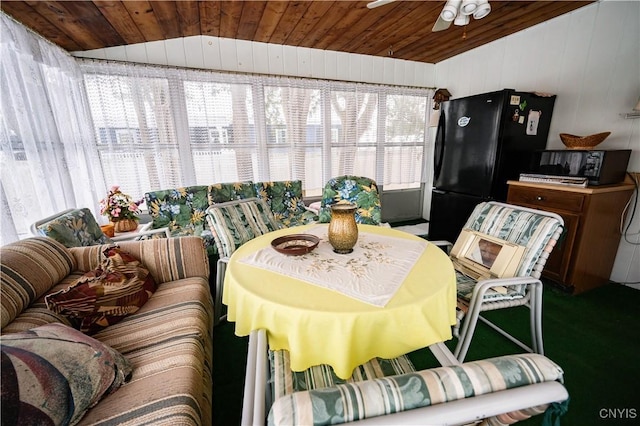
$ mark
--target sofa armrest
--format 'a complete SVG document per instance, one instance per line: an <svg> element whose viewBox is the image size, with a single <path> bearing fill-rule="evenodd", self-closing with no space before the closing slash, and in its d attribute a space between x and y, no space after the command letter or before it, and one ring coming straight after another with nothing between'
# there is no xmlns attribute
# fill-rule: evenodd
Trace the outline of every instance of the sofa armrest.
<svg viewBox="0 0 640 426"><path fill-rule="evenodd" d="M189 237L164 238L147 240L118 242L118 246L138 259L150 272L157 284L187 278L196 277L209 278L209 261L200 237ZM77 263L79 272L87 272L98 267L103 259L102 251L109 245L78 247L70 249Z"/></svg>

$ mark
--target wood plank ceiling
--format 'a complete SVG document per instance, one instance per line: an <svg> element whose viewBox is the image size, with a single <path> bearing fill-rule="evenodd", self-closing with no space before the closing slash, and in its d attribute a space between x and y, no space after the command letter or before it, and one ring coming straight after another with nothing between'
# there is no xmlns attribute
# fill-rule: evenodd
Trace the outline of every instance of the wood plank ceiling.
<svg viewBox="0 0 640 426"><path fill-rule="evenodd" d="M2 0L0 6L4 12L54 43L71 52L197 35L204 35L379 56L388 56L406 60L435 63L589 4L594 1L490 1L492 12L480 21L472 19L466 27L451 26L448 30L431 32L445 1L398 1L373 9L366 8L368 1L80 1L24 1Z"/></svg>

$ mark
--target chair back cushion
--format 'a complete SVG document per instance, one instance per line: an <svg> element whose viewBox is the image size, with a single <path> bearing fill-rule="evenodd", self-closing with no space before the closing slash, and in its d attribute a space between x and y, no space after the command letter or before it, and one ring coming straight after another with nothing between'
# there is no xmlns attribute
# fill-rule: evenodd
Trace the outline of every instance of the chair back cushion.
<svg viewBox="0 0 640 426"><path fill-rule="evenodd" d="M518 277L531 277L539 279L545 264L562 231L562 223L555 218L542 211L538 212L522 209L514 206L491 202L484 202L475 207L464 227L478 232L505 240L525 247L522 257L514 275ZM458 314L463 316L468 308L468 302L472 298L476 280L456 270L458 303ZM504 300L525 299L527 289L526 285L507 286L502 292L495 288L488 289L484 295L482 300L495 302Z"/></svg>
<svg viewBox="0 0 640 426"><path fill-rule="evenodd" d="M519 208L514 206L490 202L483 202L478 205L471 214L464 227L473 230L511 242L526 247L520 263L516 271L515 276L523 277L532 276L539 279L542 269L535 266L541 262L543 267L562 230L562 224L554 217L548 215L541 211L537 212Z"/></svg>
<svg viewBox="0 0 640 426"><path fill-rule="evenodd" d="M523 354L506 356L467 363L455 366L434 368L396 376L358 382L341 384L328 388L298 392L276 399L268 415L268 425L324 425L344 423L447 402L523 386L550 381L563 381L563 372L560 367L542 355L536 354Z"/></svg>
<svg viewBox="0 0 640 426"><path fill-rule="evenodd" d="M283 227L275 218L264 200L256 198L245 199L212 205L207 211L207 218L220 256L229 257L238 247L256 237Z"/></svg>
<svg viewBox="0 0 640 426"><path fill-rule="evenodd" d="M145 193L145 198L148 210L152 220L152 229L168 227L171 237L198 236L202 238L204 246L209 255L216 255L216 249L215 242L208 228L205 217L206 210L209 206L208 195L208 187L204 185L198 185L166 190L153 191Z"/></svg>
<svg viewBox="0 0 640 426"><path fill-rule="evenodd" d="M302 184L301 180L261 182L255 183L255 189L258 198L265 200L269 206L275 218L285 226L288 227L312 223L317 221L317 216L306 209L303 201Z"/></svg>
<svg viewBox="0 0 640 426"><path fill-rule="evenodd" d="M341 379L334 372L331 366L325 364L317 365L300 372L295 372L290 369L290 363L289 350L278 350L269 352L269 360L271 375L272 397L276 399L292 393L316 389L330 388L340 384L349 383L409 373L416 371L414 366L406 354L392 359L375 358L355 368L351 376L347 379Z"/></svg>
<svg viewBox="0 0 640 426"><path fill-rule="evenodd" d="M106 244L111 243L111 240L104 234L90 210L86 208L76 209L61 215L54 219L38 226L38 232L43 235L52 238L61 243L66 247L76 247Z"/></svg>
<svg viewBox="0 0 640 426"><path fill-rule="evenodd" d="M326 223L330 222L331 216L331 205L340 202L349 202L357 205L355 217L357 223L379 225L381 221L381 206L379 193L377 185L375 181L367 177L349 176L341 176L329 180L323 190L319 219L320 223Z"/></svg>
<svg viewBox="0 0 640 426"><path fill-rule="evenodd" d="M76 268L76 262L71 253L60 243L50 238L42 237L34 237L6 245L0 249L0 289L1 319L0 328L4 328L8 324L32 303L46 293L56 284L62 280Z"/></svg>
<svg viewBox="0 0 640 426"><path fill-rule="evenodd" d="M218 183L209 185L207 189L207 194L209 206L219 203L229 202L230 201L243 199L254 198L257 196L255 187L252 181L242 181L244 182Z"/></svg>
<svg viewBox="0 0 640 426"><path fill-rule="evenodd" d="M166 190L153 191L145 193L145 199L149 213L152 218L152 228L156 228L169 227L170 231L179 230L186 234L199 236L205 224L205 212L209 205L207 195L208 197L207 185L198 185Z"/></svg>

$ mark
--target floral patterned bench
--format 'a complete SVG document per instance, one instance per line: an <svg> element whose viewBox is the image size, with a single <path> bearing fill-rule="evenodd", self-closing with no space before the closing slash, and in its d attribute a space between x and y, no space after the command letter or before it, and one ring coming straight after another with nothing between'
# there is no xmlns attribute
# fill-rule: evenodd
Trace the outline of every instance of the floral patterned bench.
<svg viewBox="0 0 640 426"><path fill-rule="evenodd" d="M164 190L146 192L145 197L147 207L152 218L150 229L168 227L172 237L191 235L200 236L203 240L208 253L211 257L218 254L213 234L207 225L206 218L206 211L211 205L230 201L257 197L266 200L277 220L287 227L307 224L317 221L317 216L306 209L302 201L302 182L298 180L288 181L260 182L256 183L250 181L193 186Z"/></svg>

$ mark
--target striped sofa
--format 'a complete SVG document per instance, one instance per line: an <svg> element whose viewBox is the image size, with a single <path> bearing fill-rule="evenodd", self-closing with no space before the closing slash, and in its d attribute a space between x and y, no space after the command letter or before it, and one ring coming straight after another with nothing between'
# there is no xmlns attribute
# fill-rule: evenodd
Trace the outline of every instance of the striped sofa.
<svg viewBox="0 0 640 426"><path fill-rule="evenodd" d="M121 353L133 367L131 379L114 392L103 398L82 417L79 424L157 424L208 425L212 423L212 337L214 310L208 283L208 259L200 238L195 237L123 242L119 244L122 250L132 254L147 268L157 284L157 289L138 311L92 335L96 339ZM51 323L71 324L66 318L47 309L44 300L45 295L65 288L85 273L99 266L104 246L68 248L50 238L35 237L13 243L0 248L1 308L1 332L3 336Z"/></svg>

